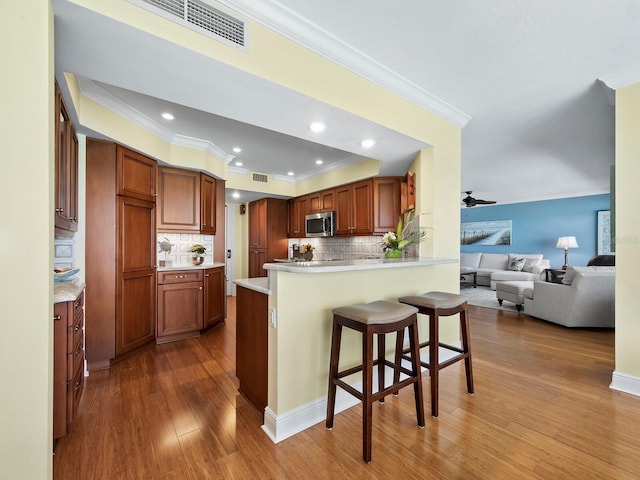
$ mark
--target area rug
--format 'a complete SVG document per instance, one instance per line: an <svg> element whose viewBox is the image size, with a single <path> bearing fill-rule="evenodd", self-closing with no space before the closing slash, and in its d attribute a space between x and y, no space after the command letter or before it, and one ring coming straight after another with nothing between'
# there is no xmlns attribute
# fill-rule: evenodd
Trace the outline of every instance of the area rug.
<svg viewBox="0 0 640 480"><path fill-rule="evenodd" d="M469 305L502 310L517 312L516 305L508 301L504 301L502 306L499 305L496 295L496 292L488 287L480 287L474 288L470 286L461 286L460 294L466 297Z"/></svg>

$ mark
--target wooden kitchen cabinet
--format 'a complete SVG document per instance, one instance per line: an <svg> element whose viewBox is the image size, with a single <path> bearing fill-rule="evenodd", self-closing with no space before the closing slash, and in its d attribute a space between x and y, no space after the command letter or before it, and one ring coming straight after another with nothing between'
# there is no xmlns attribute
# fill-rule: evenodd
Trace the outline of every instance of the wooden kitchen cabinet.
<svg viewBox="0 0 640 480"><path fill-rule="evenodd" d="M350 184L335 188L336 212L336 235L371 235L373 232L373 181L370 179Z"/></svg>
<svg viewBox="0 0 640 480"><path fill-rule="evenodd" d="M158 170L156 161L136 152L121 146L117 144L116 148L117 160L117 194L123 196L134 198L155 203L157 195L157 174Z"/></svg>
<svg viewBox="0 0 640 480"><path fill-rule="evenodd" d="M156 252L155 229L155 203L127 197L118 197L117 227L118 231L117 258L117 275L116 348L116 355L122 355L132 351L153 341L155 337L156 296Z"/></svg>
<svg viewBox="0 0 640 480"><path fill-rule="evenodd" d="M204 271L204 279L203 283L204 289L204 309L203 328L209 328L223 321L226 316L226 280L224 271L224 267L217 267L213 268L209 268Z"/></svg>
<svg viewBox="0 0 640 480"><path fill-rule="evenodd" d="M163 231L173 231L196 232L200 231L200 190L201 184L199 172L169 168L159 168L158 175L158 230Z"/></svg>
<svg viewBox="0 0 640 480"><path fill-rule="evenodd" d="M266 198L249 203L249 247L248 254L249 274L250 278L267 276L267 272L261 267L265 263L272 262L276 258L288 258L287 221L288 205L286 200L271 198Z"/></svg>
<svg viewBox="0 0 640 480"><path fill-rule="evenodd" d="M155 161L111 142L87 138L86 156L87 170L87 194L86 205L87 224L86 235L86 283L92 287L86 291L86 321L85 334L87 363L89 371L109 368L112 362L155 340L156 308L156 228L155 194L157 182Z"/></svg>
<svg viewBox="0 0 640 480"><path fill-rule="evenodd" d="M84 316L84 293L82 292L74 301L54 303L53 395L53 438L57 439L69 433L77 412L84 385L84 345L83 338Z"/></svg>
<svg viewBox="0 0 640 480"><path fill-rule="evenodd" d="M373 207L374 223L373 234L383 234L390 231L395 232L396 230L400 214L400 203L401 199L400 190L400 179L397 177L377 177L373 179Z"/></svg>
<svg viewBox="0 0 640 480"><path fill-rule="evenodd" d="M305 237L306 233L305 217L309 212L308 208L309 200L308 195L291 199L288 202L288 237L297 238Z"/></svg>
<svg viewBox="0 0 640 480"><path fill-rule="evenodd" d="M55 88L55 191L54 197L55 211L54 219L56 236L72 236L77 229L78 223L78 145L74 127L72 123L59 88L56 81Z"/></svg>
<svg viewBox="0 0 640 480"><path fill-rule="evenodd" d="M203 285L203 270L181 270L160 272L158 279L158 303L157 334L156 343L160 344L192 337L199 336L203 326L203 306L204 302Z"/></svg>
<svg viewBox="0 0 640 480"><path fill-rule="evenodd" d="M236 375L239 380L239 391L256 409L264 420L264 410L267 404L268 396L268 295L239 286L237 290L236 339Z"/></svg>
<svg viewBox="0 0 640 480"><path fill-rule="evenodd" d="M214 235L216 234L217 207L217 190L216 192L217 183L216 179L202 173L200 174L201 182L200 194L201 196L201 205L200 209L201 213L200 233Z"/></svg>
<svg viewBox="0 0 640 480"><path fill-rule="evenodd" d="M331 211L335 209L335 203L334 199L335 195L335 190L333 189L313 193L308 195L309 201L309 213L317 213Z"/></svg>
<svg viewBox="0 0 640 480"><path fill-rule="evenodd" d="M216 234L216 180L202 173L188 170L171 168L160 168L158 176L159 191L158 196L158 231L172 232Z"/></svg>

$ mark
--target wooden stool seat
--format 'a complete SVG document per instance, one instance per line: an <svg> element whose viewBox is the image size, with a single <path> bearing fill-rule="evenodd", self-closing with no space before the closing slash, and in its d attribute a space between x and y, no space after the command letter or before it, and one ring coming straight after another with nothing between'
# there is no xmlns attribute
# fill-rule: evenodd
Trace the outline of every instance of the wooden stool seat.
<svg viewBox="0 0 640 480"><path fill-rule="evenodd" d="M395 393L400 389L410 385L414 385L414 393L418 426L425 427L421 370L419 362L419 342L417 326L417 308L387 301L377 301L366 304L340 307L333 310L333 322L327 407L326 427L332 430L334 417L336 391L337 385L363 402L363 459L367 462L371 462L372 438L372 422L373 402L378 401L382 403L385 396ZM342 371L338 371L342 330L343 326L362 333L362 364ZM401 366L401 357L403 349L403 331L408 328L410 345L407 351L412 355L411 370ZM386 333L396 333L396 351L393 362L386 359L385 338ZM362 393L341 378L362 371ZM385 388L384 370L386 365L394 369L394 381L392 385ZM378 391L373 394L373 368L378 365ZM373 358L373 336L377 334L378 344L377 360ZM409 376L400 381L400 372Z"/></svg>
<svg viewBox="0 0 640 480"><path fill-rule="evenodd" d="M432 417L438 417L439 370L464 359L468 394L474 394L471 354L467 299L464 296L447 292L433 291L419 295L406 296L399 299L400 303L410 305L418 308L418 312L429 316L429 340L420 344L420 349L430 346L429 351L429 362L419 362L429 370L431 381L431 395ZM460 324L462 348L446 344L439 341L439 316L449 316L460 313ZM455 352L454 356L442 362L439 361L439 347ZM411 360L413 355L409 349L404 349L402 357Z"/></svg>

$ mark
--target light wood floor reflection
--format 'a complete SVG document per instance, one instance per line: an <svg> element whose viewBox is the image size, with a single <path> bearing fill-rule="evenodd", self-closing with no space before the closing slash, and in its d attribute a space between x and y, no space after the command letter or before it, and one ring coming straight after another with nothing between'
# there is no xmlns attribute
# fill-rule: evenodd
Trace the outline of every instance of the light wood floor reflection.
<svg viewBox="0 0 640 480"><path fill-rule="evenodd" d="M608 389L614 367L614 331L572 330L515 313L470 306L475 396L466 395L464 365L456 364L441 371L439 418L427 417L426 429L417 429L411 388L374 407L372 464L362 463L361 405L337 415L332 432L321 423L276 445L260 429L260 417L238 393L235 372L235 302L230 296L227 323L196 339L151 347L105 371L89 375L72 433L58 441L54 458L55 480L116 479L391 479L639 479L640 472L640 398ZM428 405L428 377L424 377L424 389Z"/></svg>

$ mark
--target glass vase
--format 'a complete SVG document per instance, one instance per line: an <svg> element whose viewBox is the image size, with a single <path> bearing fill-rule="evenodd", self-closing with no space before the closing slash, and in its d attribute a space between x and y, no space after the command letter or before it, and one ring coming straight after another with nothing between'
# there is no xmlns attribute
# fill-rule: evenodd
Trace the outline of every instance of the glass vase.
<svg viewBox="0 0 640 480"><path fill-rule="evenodd" d="M402 258L403 256L403 251L399 249L387 249L385 252L385 258Z"/></svg>

